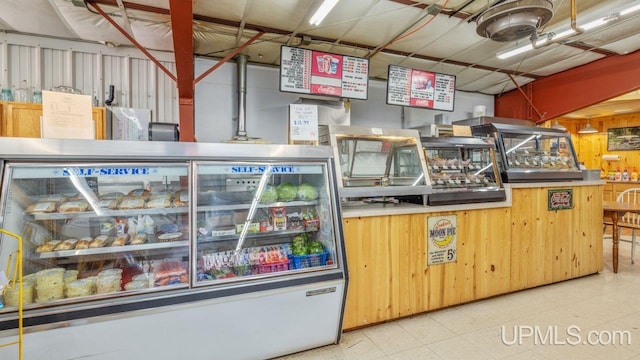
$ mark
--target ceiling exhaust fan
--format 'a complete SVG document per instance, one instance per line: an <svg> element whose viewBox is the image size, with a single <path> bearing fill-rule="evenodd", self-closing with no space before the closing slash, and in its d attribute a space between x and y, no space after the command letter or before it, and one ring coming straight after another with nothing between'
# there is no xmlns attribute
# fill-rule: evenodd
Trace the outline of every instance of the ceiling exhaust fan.
<svg viewBox="0 0 640 360"><path fill-rule="evenodd" d="M549 0L509 0L496 3L478 16L476 20L477 24L476 31L478 35L500 42L507 42L516 40L527 37L535 36L539 28L545 25L553 17L553 3Z"/></svg>

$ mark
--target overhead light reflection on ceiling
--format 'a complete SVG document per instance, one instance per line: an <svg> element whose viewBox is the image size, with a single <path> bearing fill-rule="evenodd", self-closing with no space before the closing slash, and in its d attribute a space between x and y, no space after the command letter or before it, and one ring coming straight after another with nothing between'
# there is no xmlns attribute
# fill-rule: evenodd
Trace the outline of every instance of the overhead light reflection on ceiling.
<svg viewBox="0 0 640 360"><path fill-rule="evenodd" d="M309 22L312 25L319 25L333 8L339 0L324 0L323 2L311 18Z"/></svg>

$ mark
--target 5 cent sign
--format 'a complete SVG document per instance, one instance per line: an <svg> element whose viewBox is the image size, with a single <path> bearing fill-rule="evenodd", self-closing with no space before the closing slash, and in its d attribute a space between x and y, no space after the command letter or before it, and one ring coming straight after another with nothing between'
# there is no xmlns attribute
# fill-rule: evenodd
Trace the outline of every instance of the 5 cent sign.
<svg viewBox="0 0 640 360"><path fill-rule="evenodd" d="M457 261L457 226L456 215L450 215L448 216L432 216L427 218L427 228L428 234L427 243L428 257L427 261L428 265L433 265Z"/></svg>

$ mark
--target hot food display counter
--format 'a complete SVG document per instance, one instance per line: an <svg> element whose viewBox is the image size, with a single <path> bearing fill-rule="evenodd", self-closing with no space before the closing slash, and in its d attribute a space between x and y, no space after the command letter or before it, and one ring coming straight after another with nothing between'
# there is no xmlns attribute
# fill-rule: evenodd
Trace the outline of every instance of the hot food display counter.
<svg viewBox="0 0 640 360"><path fill-rule="evenodd" d="M0 227L23 236L23 291L25 335L25 358L65 359L92 356L135 358L163 358L184 356L183 347L189 347L190 358L214 358L237 359L277 356L339 341L347 280L340 212L331 148L315 146L211 144L157 142L141 144L136 142L28 139L4 139L0 144L2 183L0 202ZM4 290L0 312L0 343L17 335L18 282ZM7 268L18 247L12 239L3 235L0 239L0 269ZM0 358L11 358L10 348L1 348Z"/></svg>
<svg viewBox="0 0 640 360"><path fill-rule="evenodd" d="M498 150L498 161L502 180L506 182L530 182L553 181L582 180L583 178L569 134L563 131L555 129L494 123L472 126L472 132L474 136L482 137L494 142Z"/></svg>
<svg viewBox="0 0 640 360"><path fill-rule="evenodd" d="M428 196L427 205L438 205L485 202L506 200L506 194L499 173L494 153L495 147L492 143L488 143L479 139L467 137L451 137L445 138L423 137L422 142L430 178L432 183L433 191Z"/></svg>

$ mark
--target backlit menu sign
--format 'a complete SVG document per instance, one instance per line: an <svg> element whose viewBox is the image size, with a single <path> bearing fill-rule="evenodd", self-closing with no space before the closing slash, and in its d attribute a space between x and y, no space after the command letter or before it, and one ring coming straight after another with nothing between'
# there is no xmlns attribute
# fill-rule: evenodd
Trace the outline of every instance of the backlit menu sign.
<svg viewBox="0 0 640 360"><path fill-rule="evenodd" d="M424 71L391 65L389 65L387 85L387 104L449 111L453 111L454 107L455 83L455 76Z"/></svg>
<svg viewBox="0 0 640 360"><path fill-rule="evenodd" d="M280 91L289 92L367 100L368 94L369 59L341 55L318 51L286 46L281 46L280 80Z"/></svg>

